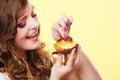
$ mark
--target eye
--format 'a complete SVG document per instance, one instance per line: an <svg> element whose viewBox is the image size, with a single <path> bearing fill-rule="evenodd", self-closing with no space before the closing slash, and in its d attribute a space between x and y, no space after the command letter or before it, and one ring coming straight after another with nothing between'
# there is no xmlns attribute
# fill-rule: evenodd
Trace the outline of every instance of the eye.
<svg viewBox="0 0 120 80"><path fill-rule="evenodd" d="M20 28L21 28L25 27L26 23L23 21L20 22L16 25Z"/></svg>

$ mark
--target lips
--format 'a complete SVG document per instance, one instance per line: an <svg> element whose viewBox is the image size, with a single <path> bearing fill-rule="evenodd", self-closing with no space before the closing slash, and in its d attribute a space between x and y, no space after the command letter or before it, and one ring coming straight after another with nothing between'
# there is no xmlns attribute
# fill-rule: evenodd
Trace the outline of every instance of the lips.
<svg viewBox="0 0 120 80"><path fill-rule="evenodd" d="M28 39L32 41L37 41L38 39L39 34L40 33L36 32L32 34L31 35L26 37Z"/></svg>

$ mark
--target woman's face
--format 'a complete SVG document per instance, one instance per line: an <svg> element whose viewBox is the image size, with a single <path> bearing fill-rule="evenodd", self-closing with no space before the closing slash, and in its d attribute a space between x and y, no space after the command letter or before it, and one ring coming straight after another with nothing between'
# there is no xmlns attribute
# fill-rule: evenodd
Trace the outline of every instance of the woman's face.
<svg viewBox="0 0 120 80"><path fill-rule="evenodd" d="M15 37L15 45L20 49L25 50L29 50L38 49L36 48L40 47L40 43L41 43L38 36L39 36L39 30L40 26L37 16L34 12L34 8L29 2L25 10L21 11L20 16L19 14L19 18L17 22L17 33Z"/></svg>

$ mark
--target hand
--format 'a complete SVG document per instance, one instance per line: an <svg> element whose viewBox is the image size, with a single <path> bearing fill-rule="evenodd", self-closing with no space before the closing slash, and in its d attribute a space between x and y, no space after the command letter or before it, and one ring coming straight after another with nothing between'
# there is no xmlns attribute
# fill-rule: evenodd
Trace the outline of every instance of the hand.
<svg viewBox="0 0 120 80"><path fill-rule="evenodd" d="M73 21L72 17L70 16L68 17L64 15L62 16L61 17L61 18L53 24L52 29L52 33L54 40L58 41L62 39L64 39L68 37L70 32L70 27Z"/></svg>
<svg viewBox="0 0 120 80"><path fill-rule="evenodd" d="M58 56L57 60L52 68L51 73L50 80L61 80L69 76L69 74L73 71L74 71L75 66L77 61L78 61L78 54L80 53L80 49L79 46L76 50L76 48L73 49L69 55L67 55L67 59L65 63L66 64L62 63L63 56L60 52L58 55Z"/></svg>

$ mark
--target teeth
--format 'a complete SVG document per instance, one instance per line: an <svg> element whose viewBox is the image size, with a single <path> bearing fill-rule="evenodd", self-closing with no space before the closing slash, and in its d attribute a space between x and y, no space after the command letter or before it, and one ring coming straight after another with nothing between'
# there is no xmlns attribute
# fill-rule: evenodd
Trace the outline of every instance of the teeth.
<svg viewBox="0 0 120 80"><path fill-rule="evenodd" d="M33 36L37 35L37 32L33 34L28 37L35 37Z"/></svg>
<svg viewBox="0 0 120 80"><path fill-rule="evenodd" d="M35 32L34 34L29 37L32 37L36 35L36 34Z"/></svg>

